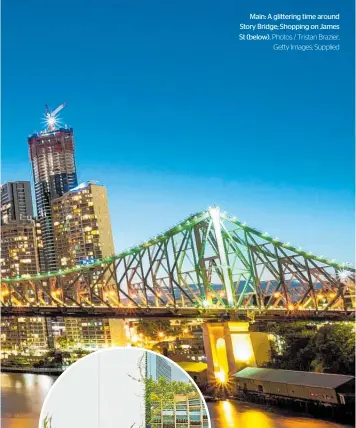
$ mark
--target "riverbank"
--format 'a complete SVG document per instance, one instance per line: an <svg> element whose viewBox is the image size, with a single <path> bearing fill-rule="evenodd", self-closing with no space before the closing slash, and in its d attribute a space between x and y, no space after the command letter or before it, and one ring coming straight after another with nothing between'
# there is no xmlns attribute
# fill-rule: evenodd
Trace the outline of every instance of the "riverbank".
<svg viewBox="0 0 356 428"><path fill-rule="evenodd" d="M59 375L65 371L67 367L44 368L25 367L21 367L15 366L14 367L8 366L7 367L1 366L0 371L2 373L10 373L37 374L58 375Z"/></svg>

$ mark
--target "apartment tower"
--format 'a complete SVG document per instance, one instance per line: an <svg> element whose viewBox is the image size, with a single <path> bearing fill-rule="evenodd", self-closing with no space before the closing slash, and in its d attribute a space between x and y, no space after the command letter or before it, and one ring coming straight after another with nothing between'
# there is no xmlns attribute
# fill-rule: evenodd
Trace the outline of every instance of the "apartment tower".
<svg viewBox="0 0 356 428"><path fill-rule="evenodd" d="M31 136L28 139L30 157L32 165L38 221L40 222L41 233L43 245L44 260L41 264L41 272L55 271L58 268L56 260L53 232L51 205L51 201L61 196L77 185L77 176L75 163L73 129L60 128L56 130L42 132Z"/></svg>
<svg viewBox="0 0 356 428"><path fill-rule="evenodd" d="M56 263L59 268L73 267L82 264L88 264L96 260L114 255L114 248L108 204L106 188L97 182L89 181L81 184L52 202L52 210L54 238L54 246L57 257Z"/></svg>

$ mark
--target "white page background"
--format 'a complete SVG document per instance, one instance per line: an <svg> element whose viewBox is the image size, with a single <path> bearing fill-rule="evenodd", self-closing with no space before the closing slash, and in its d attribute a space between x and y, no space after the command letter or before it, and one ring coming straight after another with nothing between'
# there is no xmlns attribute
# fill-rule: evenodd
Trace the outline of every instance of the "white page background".
<svg viewBox="0 0 356 428"><path fill-rule="evenodd" d="M55 383L46 398L41 414L39 427L43 428L43 422L46 415L52 416L52 428L76 428L80 427L91 428L129 428L135 423L134 428L138 428L145 422L144 406L144 389L143 384L131 378L129 374L135 378L139 378L139 372L138 365L140 358L144 355L144 351L136 348L117 348L91 354L72 365Z"/></svg>

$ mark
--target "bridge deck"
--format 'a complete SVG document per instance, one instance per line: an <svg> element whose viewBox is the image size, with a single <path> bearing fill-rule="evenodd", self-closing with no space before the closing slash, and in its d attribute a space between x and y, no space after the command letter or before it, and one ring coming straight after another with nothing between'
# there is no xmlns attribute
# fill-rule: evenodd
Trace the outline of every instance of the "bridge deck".
<svg viewBox="0 0 356 428"><path fill-rule="evenodd" d="M306 310L288 311L283 309L263 311L255 311L239 309L213 308L205 310L194 308L164 308L160 307L140 308L128 308L122 307L116 308L100 307L63 307L45 306L31 307L1 306L1 316L30 316L53 317L66 317L81 318L86 317L93 318L97 317L104 318L166 318L170 319L179 318L188 318L246 320L253 318L257 320L276 321L297 320L354 320L355 313L352 311L324 311Z"/></svg>

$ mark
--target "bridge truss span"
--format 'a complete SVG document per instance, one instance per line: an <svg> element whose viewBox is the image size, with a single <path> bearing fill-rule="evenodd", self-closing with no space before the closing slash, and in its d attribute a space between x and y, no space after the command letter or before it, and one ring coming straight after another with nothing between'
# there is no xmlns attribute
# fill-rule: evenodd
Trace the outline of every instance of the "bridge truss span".
<svg viewBox="0 0 356 428"><path fill-rule="evenodd" d="M315 255L273 238L245 224L214 207L204 212L193 215L165 232L122 253L87 265L74 266L55 272L28 277L12 278L2 278L1 307L2 315L48 313L82 315L80 314L107 313L114 315L162 313L167 314L220 314L232 311L259 315L271 313L300 314L350 313L355 310L355 269Z"/></svg>

